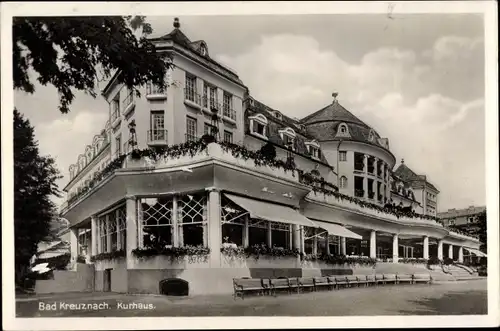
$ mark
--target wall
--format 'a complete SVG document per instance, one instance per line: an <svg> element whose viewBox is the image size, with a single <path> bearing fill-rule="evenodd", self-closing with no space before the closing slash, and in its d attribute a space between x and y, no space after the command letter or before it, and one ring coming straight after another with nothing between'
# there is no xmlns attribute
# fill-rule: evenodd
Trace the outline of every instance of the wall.
<svg viewBox="0 0 500 331"><path fill-rule="evenodd" d="M104 291L104 270L111 269L111 292L120 292L125 293L128 289L128 280L126 259L122 258L122 259L99 261L95 262L95 291Z"/></svg>
<svg viewBox="0 0 500 331"><path fill-rule="evenodd" d="M94 290L94 266L87 264L78 264L76 271L64 270L53 270L54 279L48 280L36 280L35 291L37 294L52 293L75 292L90 292Z"/></svg>

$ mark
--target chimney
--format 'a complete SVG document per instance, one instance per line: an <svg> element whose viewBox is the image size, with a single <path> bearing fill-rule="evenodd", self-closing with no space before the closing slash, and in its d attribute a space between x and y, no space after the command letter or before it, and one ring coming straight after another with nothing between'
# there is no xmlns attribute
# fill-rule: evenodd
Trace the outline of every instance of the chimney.
<svg viewBox="0 0 500 331"><path fill-rule="evenodd" d="M180 25L179 18L176 17L175 19L174 17L174 21L173 25L175 29L179 29L180 27Z"/></svg>

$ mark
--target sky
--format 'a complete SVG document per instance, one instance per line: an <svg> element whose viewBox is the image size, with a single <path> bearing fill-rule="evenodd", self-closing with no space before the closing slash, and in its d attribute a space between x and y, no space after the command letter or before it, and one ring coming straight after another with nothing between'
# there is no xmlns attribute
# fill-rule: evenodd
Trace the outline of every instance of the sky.
<svg viewBox="0 0 500 331"><path fill-rule="evenodd" d="M478 14L328 14L322 15L196 16L179 16L182 31L193 41L202 39L207 43L210 56L236 71L254 98L290 116L302 118L332 102L332 92L339 92L338 99L341 104L383 136L389 138L390 148L397 159L396 168L401 160L418 174L424 174L440 190L438 211L486 204L485 179L484 35L483 18ZM53 156L64 177L59 183L61 188L67 183L69 165L76 162L78 156L104 126L108 115L108 105L101 96L96 99L82 93L77 93L69 114L60 114L57 109L59 96L53 87L36 85L36 91L32 96L16 90L14 104L33 124L42 154ZM153 36L161 36L172 31L173 16L147 16L154 30Z"/></svg>

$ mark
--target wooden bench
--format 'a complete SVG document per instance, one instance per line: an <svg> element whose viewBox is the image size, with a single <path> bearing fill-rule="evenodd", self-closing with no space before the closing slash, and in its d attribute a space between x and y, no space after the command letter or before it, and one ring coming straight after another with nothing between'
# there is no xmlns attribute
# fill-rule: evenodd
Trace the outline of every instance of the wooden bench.
<svg viewBox="0 0 500 331"><path fill-rule="evenodd" d="M264 293L264 288L262 285L262 280L259 278L234 278L233 281L234 295L234 299L239 296L243 299L245 293L253 292L257 292L259 295Z"/></svg>
<svg viewBox="0 0 500 331"><path fill-rule="evenodd" d="M385 284L384 280L384 276L380 274L376 274L375 277L375 281L377 285L380 284Z"/></svg>
<svg viewBox="0 0 500 331"><path fill-rule="evenodd" d="M384 274L383 277L384 284L397 284L397 278L396 274Z"/></svg>
<svg viewBox="0 0 500 331"><path fill-rule="evenodd" d="M349 275L345 277L348 283L348 286L351 287L354 285L359 286L360 284L360 283L357 276L353 275Z"/></svg>
<svg viewBox="0 0 500 331"><path fill-rule="evenodd" d="M310 289L311 293L313 291L315 291L315 285L314 278L312 277L303 277L298 279L299 285L299 290Z"/></svg>
<svg viewBox="0 0 500 331"><path fill-rule="evenodd" d="M289 293L290 293L289 280L286 278L280 278L276 279L270 279L270 291L275 297L276 295L276 291L279 290L285 290Z"/></svg>
<svg viewBox="0 0 500 331"><path fill-rule="evenodd" d="M413 282L413 277L412 275L404 274L398 274L396 275L397 279L397 282L398 284L403 283L407 283L412 284Z"/></svg>
<svg viewBox="0 0 500 331"><path fill-rule="evenodd" d="M290 292L295 291L298 293L300 293L300 287L299 278L288 278L288 283Z"/></svg>
<svg viewBox="0 0 500 331"><path fill-rule="evenodd" d="M371 285L377 285L377 281L375 277L375 275L366 275L366 279L367 285L368 287L371 283Z"/></svg>
<svg viewBox="0 0 500 331"><path fill-rule="evenodd" d="M328 277L314 277L313 279L316 290L320 288L325 287L330 290L331 290L335 287L335 283L330 282Z"/></svg>
<svg viewBox="0 0 500 331"><path fill-rule="evenodd" d="M338 289L342 286L347 287L349 286L349 281L348 281L346 276L336 276L334 277L335 283Z"/></svg>
<svg viewBox="0 0 500 331"><path fill-rule="evenodd" d="M413 277L413 283L415 284L420 283L431 284L432 282L432 278L430 274L414 274Z"/></svg>

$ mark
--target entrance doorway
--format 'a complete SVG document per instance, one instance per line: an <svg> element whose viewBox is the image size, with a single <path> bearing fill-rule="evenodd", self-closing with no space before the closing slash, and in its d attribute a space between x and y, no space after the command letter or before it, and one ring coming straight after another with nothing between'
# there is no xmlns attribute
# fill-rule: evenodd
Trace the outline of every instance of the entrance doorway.
<svg viewBox="0 0 500 331"><path fill-rule="evenodd" d="M111 270L113 269L106 269L104 270L103 283L103 291L106 292L110 292L111 290Z"/></svg>

